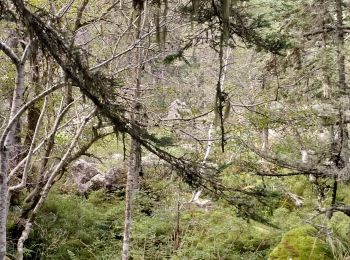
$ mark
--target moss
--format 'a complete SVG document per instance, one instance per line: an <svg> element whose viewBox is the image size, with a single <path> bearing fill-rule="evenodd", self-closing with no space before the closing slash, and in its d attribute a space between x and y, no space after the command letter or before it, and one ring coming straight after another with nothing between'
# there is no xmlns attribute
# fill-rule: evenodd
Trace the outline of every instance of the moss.
<svg viewBox="0 0 350 260"><path fill-rule="evenodd" d="M334 233L340 237L345 239L350 237L350 220L348 216L340 212L335 212L329 224L333 231L333 233Z"/></svg>
<svg viewBox="0 0 350 260"><path fill-rule="evenodd" d="M122 202L118 207L114 206L115 200L110 202L108 197L102 198L103 192L93 192L91 199L87 200L81 198L74 195L63 195L52 191L49 196L36 221L32 232L27 242L26 247L29 252L25 259L70 259L69 251L79 259L90 259L93 255L104 254L104 249L109 250L109 248L114 247L118 250L119 242L116 237L114 226L118 226L122 224L123 208ZM116 259L115 257L108 259Z"/></svg>
<svg viewBox="0 0 350 260"><path fill-rule="evenodd" d="M350 224L349 217L346 215L340 212L335 212L331 220L328 224L328 226L332 231L331 235L327 238L328 243L331 249L335 259L345 259L347 258L345 257L350 255L350 243L349 239L350 235Z"/></svg>
<svg viewBox="0 0 350 260"><path fill-rule="evenodd" d="M317 233L316 229L309 225L306 225L301 227L293 229L286 233L283 237L281 241L273 250L269 257L269 260L284 260L288 259L299 260L309 260L316 259L314 260L332 259L330 251L327 247L326 243L317 237Z"/></svg>

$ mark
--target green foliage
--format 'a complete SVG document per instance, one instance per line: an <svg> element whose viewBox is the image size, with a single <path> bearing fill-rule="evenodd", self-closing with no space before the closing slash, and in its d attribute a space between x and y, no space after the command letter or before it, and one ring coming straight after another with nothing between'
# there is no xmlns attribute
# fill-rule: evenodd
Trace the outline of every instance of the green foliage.
<svg viewBox="0 0 350 260"><path fill-rule="evenodd" d="M336 212L333 216L329 224L328 224L331 231L332 231L328 237L327 236L327 241L331 249L333 255L335 259L345 259L350 256L350 243L349 239L350 235L350 226L349 217L342 213L338 212Z"/></svg>
<svg viewBox="0 0 350 260"><path fill-rule="evenodd" d="M92 193L91 200L85 200L73 195L62 195L55 193L51 193L45 205L34 226L34 231L29 238L27 246L31 251L27 259L91 259L102 253L110 247L115 247L116 241L115 227L120 226L123 213L123 203L119 204L120 207L114 207L107 198L102 199L100 192ZM97 210L96 205L99 205Z"/></svg>
<svg viewBox="0 0 350 260"><path fill-rule="evenodd" d="M308 259L312 259L316 260L329 259L331 258L331 254L329 249L324 241L320 239L316 229L311 226L308 225L289 230L283 237L281 241L273 250L269 257L269 260L283 260L292 258L293 259L301 259L299 260Z"/></svg>
<svg viewBox="0 0 350 260"><path fill-rule="evenodd" d="M183 231L182 244L181 248L174 259L215 259L219 258L224 259L262 259L267 253L270 246L275 243L274 237L275 231L272 229L255 222L247 222L236 217L232 209L221 209L217 208L212 211L206 212L196 209L185 212L182 217L182 223L188 223L183 226L187 227Z"/></svg>
<svg viewBox="0 0 350 260"><path fill-rule="evenodd" d="M183 188L181 192L180 222L180 246L176 249L174 236L177 223L177 212L176 205L178 186L161 177L160 171L148 170L142 184L142 189L134 196L134 206L133 225L131 239L131 258L136 259L239 259L267 259L270 253L270 259L287 259L288 255L296 259L318 259L331 259L331 250L318 232L310 226L303 225L306 214L313 205L306 204L306 208L297 208L280 203L273 213L267 211L265 216L277 229L251 220L247 221L237 217L237 211L225 202L215 201L213 208L205 209L186 203L188 190ZM61 195L55 191L49 197L34 226L34 230L27 244L27 259L119 259L122 243L124 211L124 201L115 195L99 191L92 192L87 200L73 195ZM338 255L346 255L349 226L348 217L343 214L335 213L330 226L334 233L331 240L327 239ZM297 190L307 198L308 186L296 188L293 192ZM244 178L240 180L242 185L253 181ZM304 183L303 179L295 179L291 184Z"/></svg>

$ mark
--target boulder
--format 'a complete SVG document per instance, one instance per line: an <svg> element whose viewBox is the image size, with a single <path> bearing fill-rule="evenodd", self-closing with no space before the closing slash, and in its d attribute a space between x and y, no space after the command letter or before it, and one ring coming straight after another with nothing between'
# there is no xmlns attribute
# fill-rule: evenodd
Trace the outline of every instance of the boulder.
<svg viewBox="0 0 350 260"><path fill-rule="evenodd" d="M119 189L123 188L122 189L126 187L126 180L127 170L123 167L114 167L107 171L107 172L104 177L104 186L107 191L113 191Z"/></svg>
<svg viewBox="0 0 350 260"><path fill-rule="evenodd" d="M80 158L77 162L75 162L71 168L71 172L70 177L66 183L73 182L79 194L84 194L86 195L89 191L94 190L98 190L104 187L105 180L104 173L98 170L95 165Z"/></svg>
<svg viewBox="0 0 350 260"><path fill-rule="evenodd" d="M99 190L104 188L108 191L114 191L120 189L124 189L126 185L126 176L127 170L124 165L116 167L113 167L106 172L107 173L100 172L94 164L81 159L72 165L70 174L65 184L65 190L69 192L69 190L76 190L80 194L87 195L90 191L94 191Z"/></svg>
<svg viewBox="0 0 350 260"><path fill-rule="evenodd" d="M84 160L80 159L76 162L75 162L71 168L71 175L75 183L85 183L92 179L94 176L99 175L97 174L103 175L96 167L95 165Z"/></svg>

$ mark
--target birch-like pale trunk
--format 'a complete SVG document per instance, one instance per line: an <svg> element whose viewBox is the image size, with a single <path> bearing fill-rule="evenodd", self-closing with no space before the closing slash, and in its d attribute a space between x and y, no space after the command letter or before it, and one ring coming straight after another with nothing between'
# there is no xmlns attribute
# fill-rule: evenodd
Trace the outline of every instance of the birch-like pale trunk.
<svg viewBox="0 0 350 260"><path fill-rule="evenodd" d="M142 153L141 145L135 138L131 138L129 165L129 168L127 174L127 179L125 201L125 209L124 232L123 237L122 260L129 260L130 244L130 240L132 223L133 205L132 206L133 199L133 195L139 188L139 175L142 170L141 162L142 163L141 151ZM142 107L141 100L141 91L142 69L143 51L141 47L136 50L135 60L137 65L134 71L135 75L135 81L133 97L134 98L133 105L133 110L131 114L131 120L135 123L140 123L141 119L141 111ZM143 29L145 21L146 6L146 1L144 1L143 5L138 7L135 13L137 12L136 25L135 40L141 43L141 33Z"/></svg>
<svg viewBox="0 0 350 260"><path fill-rule="evenodd" d="M212 150L212 148L214 144L213 136L215 132L215 126L214 122L212 122L209 127L208 133L207 146L205 154L202 163L205 164L208 160L210 154ZM229 47L227 47L226 52L226 57L224 58L223 65L223 70L222 74L220 78L220 86L221 92L224 91L224 84L226 76L228 64L232 49ZM202 192L202 190L198 190L194 192L190 201L194 203L199 202L199 199Z"/></svg>
<svg viewBox="0 0 350 260"><path fill-rule="evenodd" d="M7 243L6 238L6 227L9 201L8 190L8 176L10 168L10 156L16 157L16 136L16 129L18 129L19 117L17 115L23 104L23 98L25 79L25 64L30 53L31 43L28 43L20 59L5 43L1 42L0 41L0 48L12 61L16 67L16 72L15 87L13 91L13 95L9 119L10 127L4 129L8 131L2 135L0 141L0 260L4 260L6 256L6 247Z"/></svg>
<svg viewBox="0 0 350 260"><path fill-rule="evenodd" d="M17 64L16 67L17 72L16 77L15 88L13 94L11 109L10 116L10 120L14 117L19 110L23 104L24 83L25 77L25 71L24 64ZM10 155L14 157L18 156L17 155L18 149L20 147L16 147L16 137L18 133L16 133L17 128L18 130L19 118L17 118L15 123L10 129L6 138L5 145L9 151Z"/></svg>
<svg viewBox="0 0 350 260"><path fill-rule="evenodd" d="M265 126L262 130L262 150L265 154L268 150L269 136L269 130L268 126Z"/></svg>
<svg viewBox="0 0 350 260"><path fill-rule="evenodd" d="M10 160L9 156L15 155L15 137L18 119L16 121L9 130L5 140L3 144L1 144L0 151L0 211L0 260L5 259L6 255L6 228L8 208L8 181L7 179L10 167ZM10 115L10 120L12 119L19 109L21 105L24 86L22 82L24 83L24 68L18 65L17 68L16 84L13 95L13 98Z"/></svg>
<svg viewBox="0 0 350 260"><path fill-rule="evenodd" d="M16 130L18 122L18 117L10 128L4 142L1 142L0 149L0 260L4 260L6 256L6 247L7 243L6 238L6 228L8 209L8 175L10 167L10 155L13 156L15 155L15 144ZM13 119L19 110L22 104L22 100L24 88L24 66L17 64L17 70L16 83L13 95L13 98L9 120Z"/></svg>
<svg viewBox="0 0 350 260"><path fill-rule="evenodd" d="M5 146L1 146L3 147L0 147L0 260L4 260L6 256L6 232L7 210L7 195L8 191L7 180L7 174L9 170L8 157L8 151Z"/></svg>
<svg viewBox="0 0 350 260"><path fill-rule="evenodd" d="M26 158L23 171L22 174L22 178L20 183L16 185L9 187L9 192L11 192L22 189L26 187L28 175L29 169L30 171L30 166L32 162L32 158L34 153L35 145L36 138L42 125L41 125L44 115L46 111L48 102L48 98L46 97L40 114L33 134L31 138L31 142Z"/></svg>

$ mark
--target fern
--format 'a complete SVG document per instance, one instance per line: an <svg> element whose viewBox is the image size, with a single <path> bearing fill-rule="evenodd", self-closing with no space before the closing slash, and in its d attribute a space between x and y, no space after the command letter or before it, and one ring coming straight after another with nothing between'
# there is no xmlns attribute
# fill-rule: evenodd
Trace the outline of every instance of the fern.
<svg viewBox="0 0 350 260"><path fill-rule="evenodd" d="M70 260L78 260L78 258L75 254L75 253L69 250L67 250L67 252L69 256Z"/></svg>

